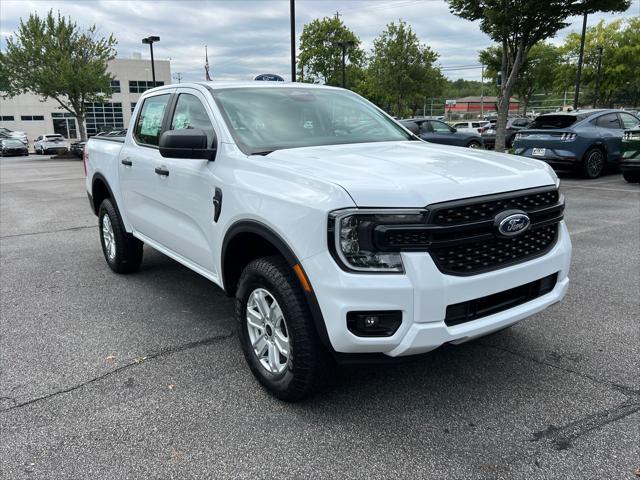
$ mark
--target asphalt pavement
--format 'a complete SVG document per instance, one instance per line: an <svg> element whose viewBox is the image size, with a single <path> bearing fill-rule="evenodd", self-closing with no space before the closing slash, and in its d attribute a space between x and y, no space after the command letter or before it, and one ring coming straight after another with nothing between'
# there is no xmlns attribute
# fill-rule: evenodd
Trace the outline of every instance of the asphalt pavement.
<svg viewBox="0 0 640 480"><path fill-rule="evenodd" d="M329 386L302 404L286 404L274 399L259 387L246 366L238 344L230 300L215 285L147 246L141 272L123 277L110 272L100 250L96 218L89 209L81 161L32 156L0 159L0 479L168 478L297 478L614 479L637 478L634 473L640 466L640 186L626 183L618 173L590 181L564 174L562 188L567 200L566 216L574 247L570 290L565 301L498 334L455 347L447 346L409 363L340 368Z"/></svg>

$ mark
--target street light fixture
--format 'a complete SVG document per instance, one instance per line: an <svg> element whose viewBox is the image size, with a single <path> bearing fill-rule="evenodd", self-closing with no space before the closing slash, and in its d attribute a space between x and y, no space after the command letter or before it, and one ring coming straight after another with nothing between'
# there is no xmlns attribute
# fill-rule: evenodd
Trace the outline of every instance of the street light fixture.
<svg viewBox="0 0 640 480"><path fill-rule="evenodd" d="M355 42L350 40L346 40L344 41L340 41L336 42L336 46L340 47L342 50L342 88L346 88L346 52L347 48L352 48L355 44Z"/></svg>
<svg viewBox="0 0 640 480"><path fill-rule="evenodd" d="M157 86L156 85L155 72L154 64L153 47L153 43L161 41L159 36L148 36L150 37L143 38L142 41L143 44L148 44L150 47L151 62L152 74L153 87Z"/></svg>

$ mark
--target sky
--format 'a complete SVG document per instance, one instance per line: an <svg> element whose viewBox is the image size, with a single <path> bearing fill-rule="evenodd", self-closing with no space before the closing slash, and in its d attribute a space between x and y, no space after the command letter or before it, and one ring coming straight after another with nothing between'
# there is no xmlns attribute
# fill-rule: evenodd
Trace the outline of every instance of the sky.
<svg viewBox="0 0 640 480"><path fill-rule="evenodd" d="M142 38L151 35L161 36L161 41L154 45L154 58L171 60L173 74L180 73L183 81L204 80L205 45L208 46L210 71L214 80L249 80L261 73L277 73L290 80L289 0L233 0L217 1L135 0L78 0L74 1L38 0L0 0L0 49L4 49L6 37L17 30L20 20L34 11L43 16L50 9L71 17L84 28L95 24L103 35L114 34L118 41L118 57L129 58L136 52L149 59L149 46L140 44ZM339 14L346 25L358 35L365 50L369 52L375 39L389 22L403 19L411 25L421 41L436 51L440 56L438 61L447 77L480 80L481 72L478 61L478 51L492 45L491 40L479 29L479 23L465 20L451 14L444 0L296 0L296 32L299 37L304 25L314 19ZM587 25L593 25L602 19L606 21L640 15L640 0L633 0L631 7L624 13L590 15ZM553 42L558 43L571 32L580 32L583 17L569 18L570 25L559 33Z"/></svg>

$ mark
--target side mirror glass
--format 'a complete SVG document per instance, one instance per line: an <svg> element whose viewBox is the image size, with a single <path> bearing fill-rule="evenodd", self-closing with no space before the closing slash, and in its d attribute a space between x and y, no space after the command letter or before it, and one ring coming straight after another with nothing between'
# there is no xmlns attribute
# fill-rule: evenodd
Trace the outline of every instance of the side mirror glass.
<svg viewBox="0 0 640 480"><path fill-rule="evenodd" d="M216 149L209 147L206 133L200 129L182 129L178 130L173 130L165 131L161 136L159 142L159 150L162 157L171 158L198 159L204 159L210 161L215 160ZM215 145L215 137L212 143Z"/></svg>

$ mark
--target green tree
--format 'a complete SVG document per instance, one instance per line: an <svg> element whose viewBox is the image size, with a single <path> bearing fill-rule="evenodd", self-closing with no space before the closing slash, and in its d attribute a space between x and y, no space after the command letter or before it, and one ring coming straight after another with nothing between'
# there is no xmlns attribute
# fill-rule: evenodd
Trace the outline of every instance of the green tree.
<svg viewBox="0 0 640 480"><path fill-rule="evenodd" d="M304 26L300 40L298 60L298 80L310 83L321 83L336 86L341 86L342 51L341 42L345 42L346 48L346 60L347 66L346 71L347 85L352 86L356 83L361 75L361 70L365 55L360 46L360 39L349 29L345 26L341 19L334 17L327 17L320 19L316 19Z"/></svg>
<svg viewBox="0 0 640 480"><path fill-rule="evenodd" d="M439 68L434 65L438 57L437 53L427 46L420 43L418 37L409 25L401 20L397 24L391 21L381 35L374 40L374 46L367 70L366 90L371 98L378 104L391 110L394 115L403 116L422 108L425 98L441 95L446 82Z"/></svg>
<svg viewBox="0 0 640 480"><path fill-rule="evenodd" d="M521 68L520 73L514 85L513 92L521 102L522 115L526 115L528 107L533 95L537 93L548 94L554 90L554 82L561 60L560 50L552 44L541 42L532 46L526 59ZM480 62L487 66L485 73L487 77L495 79L501 70L502 52L500 46L492 46L480 52Z"/></svg>
<svg viewBox="0 0 640 480"><path fill-rule="evenodd" d="M108 38L98 37L95 25L83 31L71 19L49 11L46 17L42 18L32 13L26 21L21 20L18 32L7 39L6 51L0 55L0 69L3 79L5 96L14 96L28 91L46 99L52 98L64 109L76 117L82 140L86 139L85 119L87 102L102 101L111 95L111 76L107 71L107 62L115 57L116 52L114 48L116 41L111 34Z"/></svg>
<svg viewBox="0 0 640 480"><path fill-rule="evenodd" d="M624 11L630 6L630 0L549 0L545 1L535 0L447 0L451 10L454 14L471 21L480 21L480 29L501 46L501 75L502 81L497 101L498 115L496 138L496 150L502 151L505 147L505 132L509 103L518 77L532 47L537 43L556 35L558 31L568 25L567 19L572 16L599 11Z"/></svg>
<svg viewBox="0 0 640 480"><path fill-rule="evenodd" d="M612 107L617 104L635 107L640 104L640 17L633 17L627 20L619 19L607 24L603 21L587 29L586 35L581 87L581 105L607 106ZM566 62L564 66L557 74L556 86L570 85L576 74L578 53L580 46L580 34L573 33L568 36L560 49ZM600 76L598 79L597 66L599 59L601 63Z"/></svg>

